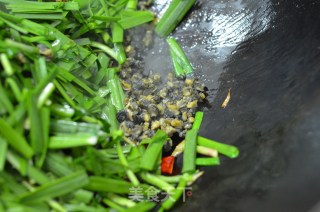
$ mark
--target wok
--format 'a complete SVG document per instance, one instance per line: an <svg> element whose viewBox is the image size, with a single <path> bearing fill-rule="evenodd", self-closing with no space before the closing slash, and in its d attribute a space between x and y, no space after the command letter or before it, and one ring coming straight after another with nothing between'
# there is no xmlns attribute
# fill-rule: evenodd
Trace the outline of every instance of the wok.
<svg viewBox="0 0 320 212"><path fill-rule="evenodd" d="M206 173L192 188L192 196L175 208L176 211L196 211L237 212L248 211L271 212L320 211L320 50L320 1L284 0L280 1L272 0L200 0L172 35L182 44L198 76L202 77L208 89L208 105L204 106L205 116L200 134L206 137L235 145L240 148L240 156L234 160L225 159L219 167L202 168ZM171 68L170 56L164 40L154 36L153 45L148 49L141 49L138 56L144 59L146 73L151 72L167 73ZM157 0L152 8L161 15L169 1ZM231 88L231 99L225 110L220 107L227 94L229 88ZM134 40L140 47L139 35Z"/></svg>

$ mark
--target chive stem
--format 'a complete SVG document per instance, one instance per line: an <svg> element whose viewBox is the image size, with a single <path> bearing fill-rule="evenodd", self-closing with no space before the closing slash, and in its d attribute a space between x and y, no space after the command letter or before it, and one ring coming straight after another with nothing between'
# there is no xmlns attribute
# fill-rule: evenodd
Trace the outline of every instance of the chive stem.
<svg viewBox="0 0 320 212"><path fill-rule="evenodd" d="M196 161L196 165L203 166L207 166L220 165L220 161L219 157L212 157L210 158L197 158Z"/></svg>
<svg viewBox="0 0 320 212"><path fill-rule="evenodd" d="M208 139L200 136L198 136L197 143L198 141L198 145L214 149L218 151L220 153L230 158L235 158L239 155L239 151L237 147L230 145L217 142L213 140Z"/></svg>
<svg viewBox="0 0 320 212"><path fill-rule="evenodd" d="M176 27L179 24L186 14L194 4L196 0L172 0L168 8L160 19L157 25L155 30L157 34L161 37L165 37L169 35Z"/></svg>
<svg viewBox="0 0 320 212"><path fill-rule="evenodd" d="M196 160L196 147L197 141L198 129L192 129L186 132L185 144L183 158L183 163L182 172L185 173L192 173L195 171L196 167L195 158Z"/></svg>
<svg viewBox="0 0 320 212"><path fill-rule="evenodd" d="M218 151L214 149L209 148L201 146L197 146L197 153L207 156L212 157L217 157L218 155Z"/></svg>

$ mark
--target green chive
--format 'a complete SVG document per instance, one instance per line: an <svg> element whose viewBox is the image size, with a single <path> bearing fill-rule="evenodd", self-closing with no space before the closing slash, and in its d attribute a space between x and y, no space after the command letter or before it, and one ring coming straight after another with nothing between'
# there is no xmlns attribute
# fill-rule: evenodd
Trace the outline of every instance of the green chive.
<svg viewBox="0 0 320 212"><path fill-rule="evenodd" d="M96 42L92 41L91 44L91 46L99 49L103 51L113 58L113 59L118 60L118 56L116 52L111 48L103 44Z"/></svg>
<svg viewBox="0 0 320 212"><path fill-rule="evenodd" d="M103 199L103 202L106 204L110 207L116 210L116 211L123 212L125 211L125 209L116 203L108 199Z"/></svg>
<svg viewBox="0 0 320 212"><path fill-rule="evenodd" d="M5 164L7 151L8 147L7 148L7 143L1 136L0 138L0 172L4 170L4 166Z"/></svg>
<svg viewBox="0 0 320 212"><path fill-rule="evenodd" d="M127 169L127 175L130 180L134 186L138 187L140 183L137 178L133 172L130 168L123 152L122 149L120 141L120 139L117 139L116 145L117 151L119 158L119 159L123 166L125 166ZM122 134L124 133L121 130Z"/></svg>
<svg viewBox="0 0 320 212"><path fill-rule="evenodd" d="M64 105L52 104L50 107L51 113L54 115L61 117L70 118L75 114L75 110L69 106L68 105Z"/></svg>
<svg viewBox="0 0 320 212"><path fill-rule="evenodd" d="M121 15L121 19L117 22L124 28L122 29L127 29L143 24L151 21L154 19L154 15L149 11L123 11Z"/></svg>
<svg viewBox="0 0 320 212"><path fill-rule="evenodd" d="M60 177L68 175L70 175L74 172L73 171L68 165L66 161L66 158L59 154L55 153L49 153L46 158L45 163L46 168L51 172L56 175Z"/></svg>
<svg viewBox="0 0 320 212"><path fill-rule="evenodd" d="M33 154L33 150L32 149L26 141L24 137L14 129L10 126L8 125L4 119L0 118L0 133L6 140L10 146L18 152L20 153L27 158L31 158Z"/></svg>
<svg viewBox="0 0 320 212"><path fill-rule="evenodd" d="M134 201L124 197L111 193L109 193L108 196L110 199L111 200L116 203L122 206L127 207L135 207L133 206L137 205Z"/></svg>
<svg viewBox="0 0 320 212"><path fill-rule="evenodd" d="M89 178L89 183L85 188L91 191L111 192L119 194L126 194L130 193L130 189L131 189L133 185L130 183L126 181L122 180L118 180L104 177L93 176Z"/></svg>
<svg viewBox="0 0 320 212"><path fill-rule="evenodd" d="M123 29L118 23L114 22L113 21L112 28L112 42L115 43L119 43L123 42L124 31Z"/></svg>
<svg viewBox="0 0 320 212"><path fill-rule="evenodd" d="M45 132L43 128L44 127L43 122L43 120L39 110L37 108L36 103L36 99L35 97L30 95L28 99L28 114L30 118L30 127L31 141L31 145L35 153L40 154L42 154L45 150L46 152L47 145L45 142Z"/></svg>
<svg viewBox="0 0 320 212"><path fill-rule="evenodd" d="M45 103L51 95L53 92L55 88L54 84L53 83L49 83L44 89L40 95L38 99L37 106L39 108L41 108Z"/></svg>
<svg viewBox="0 0 320 212"><path fill-rule="evenodd" d="M6 155L7 160L11 165L13 167L17 170L18 170L21 175L24 176L27 174L27 161L26 159L21 157L13 152L8 150Z"/></svg>
<svg viewBox="0 0 320 212"><path fill-rule="evenodd" d="M117 55L117 61L120 63L118 64L123 64L126 60L126 56L124 48L122 43L114 43L114 48Z"/></svg>
<svg viewBox="0 0 320 212"><path fill-rule="evenodd" d="M172 0L168 8L160 19L160 20L157 25L155 30L157 34L161 37L165 37L169 35L176 27L179 24L186 14L194 4L196 0Z"/></svg>
<svg viewBox="0 0 320 212"><path fill-rule="evenodd" d="M201 166L205 166L220 165L220 161L219 157L212 157L214 158L210 157L212 158L197 158L196 161L196 165Z"/></svg>
<svg viewBox="0 0 320 212"><path fill-rule="evenodd" d="M178 201L182 194L185 190L186 184L187 186L187 182L186 178L188 178L188 175L183 175L186 176L181 178L179 183L177 187L174 191L172 195L162 203L161 207L167 210L171 209L176 202Z"/></svg>
<svg viewBox="0 0 320 212"><path fill-rule="evenodd" d="M50 137L49 144L48 148L53 149L61 149L77 147L81 146L94 145L97 143L97 138L96 136L91 134L86 134L83 133L79 134L73 134L59 135Z"/></svg>
<svg viewBox="0 0 320 212"><path fill-rule="evenodd" d="M202 121L204 113L202 111L198 111L197 113L196 111L195 118L192 128L195 129L200 129L200 128Z"/></svg>
<svg viewBox="0 0 320 212"><path fill-rule="evenodd" d="M11 78L7 78L7 82L11 88L11 90L12 90L15 97L17 101L21 102L22 100L22 94L18 85L15 80Z"/></svg>
<svg viewBox="0 0 320 212"><path fill-rule="evenodd" d="M152 211L152 210L156 205L155 203L151 202L140 202L138 203L134 206L127 209L126 208L126 212L133 212L142 211L140 212L145 211Z"/></svg>
<svg viewBox="0 0 320 212"><path fill-rule="evenodd" d="M48 200L52 198L67 194L83 187L87 185L89 181L88 180L87 174L83 171L78 171L72 174L55 180L45 184L37 188L33 191L23 195L20 198L20 202L24 203L28 203L39 202L44 200Z"/></svg>
<svg viewBox="0 0 320 212"><path fill-rule="evenodd" d="M207 156L212 157L217 157L218 155L218 151L214 149L201 146L197 146L197 153Z"/></svg>
<svg viewBox="0 0 320 212"><path fill-rule="evenodd" d="M192 173L196 170L196 166L195 162L196 158L196 148L198 132L198 129L192 129L188 131L187 131L185 139L185 144L183 156L183 163L182 172L185 173Z"/></svg>
<svg viewBox="0 0 320 212"><path fill-rule="evenodd" d="M10 76L14 74L14 71L8 58L6 54L0 54L0 60L5 72L6 72L7 76Z"/></svg>
<svg viewBox="0 0 320 212"><path fill-rule="evenodd" d="M141 178L148 183L155 186L164 191L169 192L174 191L175 189L174 187L165 181L156 176L146 172L142 172L140 175Z"/></svg>
<svg viewBox="0 0 320 212"><path fill-rule="evenodd" d="M174 56L179 64L183 69L184 70L186 75L191 74L193 71L193 69L187 57L182 49L175 39L171 38L169 38L168 37L167 42L170 48L171 54L174 55ZM188 0L184 0L186 1Z"/></svg>
<svg viewBox="0 0 320 212"><path fill-rule="evenodd" d="M175 71L176 77L185 76L185 71L181 65L180 65L178 57L174 54L172 50L170 50L170 54L172 59L174 71Z"/></svg>
<svg viewBox="0 0 320 212"><path fill-rule="evenodd" d="M218 151L219 153L224 154L224 155L229 157L230 158L235 158L239 155L239 151L237 147L231 145L225 144L220 143L213 140L208 139L200 136L198 136L197 143L198 141L198 145L214 149Z"/></svg>
<svg viewBox="0 0 320 212"><path fill-rule="evenodd" d="M124 109L124 99L122 97L121 93L122 91L123 93L122 88L117 82L118 79L112 79L108 81L108 88L110 89L111 93L111 99L114 106L116 107L117 111Z"/></svg>
<svg viewBox="0 0 320 212"><path fill-rule="evenodd" d="M148 146L145 153L143 155L141 161L141 168L147 170L151 171L155 169L156 169L156 165L160 154L161 154L163 145L167 141L167 137L168 138L166 133L160 130L158 130L154 136L153 136L151 141Z"/></svg>

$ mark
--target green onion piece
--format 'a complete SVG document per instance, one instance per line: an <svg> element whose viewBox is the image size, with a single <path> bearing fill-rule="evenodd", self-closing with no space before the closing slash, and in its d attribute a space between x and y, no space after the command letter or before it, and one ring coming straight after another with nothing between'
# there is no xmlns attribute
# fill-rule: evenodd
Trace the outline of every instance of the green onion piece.
<svg viewBox="0 0 320 212"><path fill-rule="evenodd" d="M72 100L66 92L65 90L57 80L54 80L54 84L57 89L65 100L72 108L77 109L76 103Z"/></svg>
<svg viewBox="0 0 320 212"><path fill-rule="evenodd" d="M177 61L183 69L184 70L186 75L191 74L193 71L193 69L187 57L184 52L180 46L176 41L176 40L172 38L168 38L167 41L168 44L170 48L170 52L171 51L173 52L170 54L176 55L173 57L177 57Z"/></svg>
<svg viewBox="0 0 320 212"><path fill-rule="evenodd" d="M21 104L16 107L14 112L6 119L8 125L13 126L17 123L21 123L25 115L26 111L25 105L23 104Z"/></svg>
<svg viewBox="0 0 320 212"><path fill-rule="evenodd" d="M155 167L158 161L159 155L161 154L163 145L167 141L167 137L168 138L166 133L160 130L158 130L155 135L150 139L152 139L146 150L146 151L143 155L141 161L141 168L147 170L151 171L155 169L157 167Z"/></svg>
<svg viewBox="0 0 320 212"><path fill-rule="evenodd" d="M0 21L1 21L10 27L24 34L27 34L28 32L28 30L23 27L19 26L11 21L7 20L8 19L13 18L11 19L15 19L14 22L20 22L21 20L20 18L16 17L13 16L2 12L1 10L0 12Z"/></svg>
<svg viewBox="0 0 320 212"><path fill-rule="evenodd" d="M181 178L185 178L187 180L188 184L189 185L190 185L203 175L204 172L202 171L197 171L192 175L179 175L171 176L159 175L158 177L163 180L169 183L178 183L180 182Z"/></svg>
<svg viewBox="0 0 320 212"><path fill-rule="evenodd" d="M123 64L126 60L126 56L124 48L122 43L114 43L114 48L117 55L118 60L117 58L117 61L120 63L118 64Z"/></svg>
<svg viewBox="0 0 320 212"><path fill-rule="evenodd" d="M106 22L111 22L120 20L120 19L119 17L105 16L107 15L101 16L94 15L90 17L92 18L92 19L101 21Z"/></svg>
<svg viewBox="0 0 320 212"><path fill-rule="evenodd" d="M38 109L37 110L36 101L36 97L32 95L28 98L28 113L30 120L30 129L31 145L35 153L39 154L43 154L46 151L47 147L47 141L45 138L45 134L43 119L42 115Z"/></svg>
<svg viewBox="0 0 320 212"><path fill-rule="evenodd" d="M38 99L37 106L37 108L41 108L49 98L53 92L55 88L54 84L50 82L44 89L40 95Z"/></svg>
<svg viewBox="0 0 320 212"><path fill-rule="evenodd" d="M3 171L6 159L7 152L8 146L7 148L7 143L1 136L0 139L0 172Z"/></svg>
<svg viewBox="0 0 320 212"><path fill-rule="evenodd" d="M108 68L110 60L110 59L107 55L102 52L100 52L98 56L98 60L100 64L101 68Z"/></svg>
<svg viewBox="0 0 320 212"><path fill-rule="evenodd" d="M57 13L50 13L52 14L44 13L38 13L32 14L34 13L28 13L14 12L15 16L20 17L25 19L44 20L62 20L65 16L66 14L61 13L63 12Z"/></svg>
<svg viewBox="0 0 320 212"><path fill-rule="evenodd" d="M218 155L218 151L214 149L205 147L203 146L197 146L197 153L207 156L212 157L217 157Z"/></svg>
<svg viewBox="0 0 320 212"><path fill-rule="evenodd" d="M77 45L82 46L90 45L91 44L91 40L88 38L81 38L74 40Z"/></svg>
<svg viewBox="0 0 320 212"><path fill-rule="evenodd" d="M105 212L106 209L103 207L98 205L92 206L88 206L87 204L81 203L78 203L74 204L68 204L64 205L67 212L68 211L77 212L78 210L78 212L82 211L89 212Z"/></svg>
<svg viewBox="0 0 320 212"><path fill-rule="evenodd" d="M0 60L5 72L6 72L7 76L10 76L14 74L14 71L8 58L7 55L2 53L1 55L0 53Z"/></svg>
<svg viewBox="0 0 320 212"><path fill-rule="evenodd" d="M4 108L2 109L10 113L13 113L14 112L14 108L11 101L8 96L7 93L7 92L3 87L1 82L0 84L0 97L1 95L0 102L0 108Z"/></svg>
<svg viewBox="0 0 320 212"><path fill-rule="evenodd" d="M155 186L164 191L169 192L167 193L174 191L175 189L174 187L165 181L161 179L157 176L146 172L142 172L140 175L141 178L148 183Z"/></svg>
<svg viewBox="0 0 320 212"><path fill-rule="evenodd" d="M27 160L24 158L23 158L16 154L12 151L8 150L7 153L7 160L11 165L13 167L17 170L18 170L21 175L24 176L27 174L27 165L28 167Z"/></svg>
<svg viewBox="0 0 320 212"><path fill-rule="evenodd" d="M108 99L108 106L107 106L102 109L103 113L103 117L110 125L110 130L113 131L118 129L119 125L118 121L116 117L117 115L117 111L116 107L112 104L111 99Z"/></svg>
<svg viewBox="0 0 320 212"><path fill-rule="evenodd" d="M17 195L21 195L19 194L23 193L27 192L27 189L15 180L14 176L6 172L0 172L0 179L3 179L5 183L5 184L11 192Z"/></svg>
<svg viewBox="0 0 320 212"><path fill-rule="evenodd" d="M50 68L49 73L45 73L45 76L42 76L39 74L40 75L38 81L39 79L39 83L36 86L34 90L34 92L38 94L39 93L51 82L53 81L53 80L56 76L58 72L58 68L56 67L52 68ZM46 69L44 66L43 68L40 62L39 67L39 68L42 67L41 69Z"/></svg>
<svg viewBox="0 0 320 212"><path fill-rule="evenodd" d="M82 133L80 134L73 134L59 135L50 137L49 144L48 148L53 149L61 149L77 147L82 146L94 145L96 144L98 139L97 138L95 135L91 134L88 134Z"/></svg>
<svg viewBox="0 0 320 212"><path fill-rule="evenodd" d="M89 178L89 183L85 188L91 191L106 192L112 192L118 194L126 194L130 193L130 189L134 186L132 184L126 181L122 180L118 180L104 177L93 176Z"/></svg>
<svg viewBox="0 0 320 212"><path fill-rule="evenodd" d="M27 142L23 136L10 126L8 125L4 119L0 118L0 134L3 136L10 146L25 157L27 158L31 158L33 154L33 150L32 149Z"/></svg>
<svg viewBox="0 0 320 212"><path fill-rule="evenodd" d="M39 185L45 184L50 182L50 178L47 176L46 176L44 172L39 169L38 169L31 165L30 164L27 168L27 174L29 177L29 178L33 180L39 184L41 184Z"/></svg>
<svg viewBox="0 0 320 212"><path fill-rule="evenodd" d="M108 88L109 88L111 92L111 96L112 104L116 107L117 111L124 109L124 99L122 97L121 90L123 93L122 88L117 82L118 79L112 79L108 81Z"/></svg>
<svg viewBox="0 0 320 212"><path fill-rule="evenodd" d="M54 115L66 118L70 118L75 114L75 110L69 106L68 105L64 105L52 104L50 107L51 113Z"/></svg>
<svg viewBox="0 0 320 212"><path fill-rule="evenodd" d="M74 191L83 187L87 185L89 181L86 172L82 171L78 171L72 174L58 179L45 184L37 188L32 192L25 194L20 197L20 201L23 203L27 203L38 202L60 196Z"/></svg>
<svg viewBox="0 0 320 212"><path fill-rule="evenodd" d="M196 148L198 132L198 129L192 129L188 131L187 131L185 139L185 144L183 156L183 163L182 172L185 173L193 173L196 169L195 158L196 160Z"/></svg>
<svg viewBox="0 0 320 212"><path fill-rule="evenodd" d="M101 128L98 124L92 123L81 122L77 122L66 120L52 120L50 124L50 130L52 134L78 134L76 133L83 134L90 134L95 135L93 134L98 134Z"/></svg>
<svg viewBox="0 0 320 212"><path fill-rule="evenodd" d="M138 0L128 0L128 2L126 6L126 10L136 10L137 8Z"/></svg>
<svg viewBox="0 0 320 212"><path fill-rule="evenodd" d="M239 151L237 147L230 145L217 142L213 140L208 139L200 136L198 136L197 143L198 141L198 145L203 146L210 148L215 149L220 153L230 158L235 158L239 155Z"/></svg>
<svg viewBox="0 0 320 212"><path fill-rule="evenodd" d="M200 128L202 121L204 113L202 111L198 111L197 113L196 111L195 118L192 128L195 129L200 129Z"/></svg>
<svg viewBox="0 0 320 212"><path fill-rule="evenodd" d="M160 20L157 25L155 30L157 34L161 37L165 37L169 35L176 27L179 24L186 14L194 4L196 0L172 0L168 8L160 19Z"/></svg>
<svg viewBox="0 0 320 212"><path fill-rule="evenodd" d="M111 32L112 30L112 42L115 43L122 43L123 41L124 32L123 28L118 24L119 23L113 22Z"/></svg>
<svg viewBox="0 0 320 212"><path fill-rule="evenodd" d="M16 81L11 78L7 78L7 80L6 80L9 85L10 86L17 101L21 102L22 100L22 94L19 87L16 82Z"/></svg>
<svg viewBox="0 0 320 212"><path fill-rule="evenodd" d="M42 123L43 139L44 147L41 153L37 159L36 162L36 166L41 168L46 158L48 148L49 136L50 120L50 109L46 107L44 107L39 111L40 113L41 123Z"/></svg>
<svg viewBox="0 0 320 212"><path fill-rule="evenodd" d="M149 11L123 11L121 15L121 19L117 22L124 28L122 29L127 29L143 24L152 21L154 18L154 14Z"/></svg>
<svg viewBox="0 0 320 212"><path fill-rule="evenodd" d="M212 158L197 158L196 161L196 165L201 166L205 166L220 165L220 161L219 157L214 157Z"/></svg>
<svg viewBox="0 0 320 212"><path fill-rule="evenodd" d="M94 195L94 193L93 192L82 189L81 189L74 192L73 197L73 202L83 203L87 204L93 199Z"/></svg>
<svg viewBox="0 0 320 212"><path fill-rule="evenodd" d="M170 54L172 59L174 69L176 77L183 76L185 76L185 71L181 65L180 66L177 56L172 52L174 51L170 50Z"/></svg>
<svg viewBox="0 0 320 212"><path fill-rule="evenodd" d="M125 207L132 207L136 205L136 201L135 203L134 201L124 197L111 193L109 194L108 195L109 199L118 204Z"/></svg>
<svg viewBox="0 0 320 212"><path fill-rule="evenodd" d="M125 166L127 168L126 172L128 177L134 186L138 187L140 183L137 178L133 171L132 171L128 165L127 159L126 158L124 154L121 146L120 139L117 139L116 145L117 151L119 158L119 159L123 166ZM121 130L120 133L121 131L123 135L123 133Z"/></svg>
<svg viewBox="0 0 320 212"><path fill-rule="evenodd" d="M79 10L79 4L76 2L39 2L19 1L12 1L10 2L6 2L10 4L6 5L6 7L9 9L19 9L28 11L29 10L33 11L33 12L41 10L49 10L47 11L60 9L67 10Z"/></svg>
<svg viewBox="0 0 320 212"><path fill-rule="evenodd" d="M184 177L181 178L179 183L177 187L174 191L174 192L171 196L171 197L167 199L162 203L161 207L167 210L168 210L173 207L173 206L179 199L184 191L187 184L187 182L186 178L188 178L188 175L185 174Z"/></svg>
<svg viewBox="0 0 320 212"><path fill-rule="evenodd" d="M5 39L5 43L11 47L16 48L22 51L33 54L37 54L39 53L39 49L36 47L28 45L14 41L9 39Z"/></svg>
<svg viewBox="0 0 320 212"><path fill-rule="evenodd" d="M109 206L111 208L117 210L115 211L124 212L125 210L125 209L116 203L112 201L109 199L103 199L103 202Z"/></svg>
<svg viewBox="0 0 320 212"><path fill-rule="evenodd" d="M74 171L70 168L66 162L66 160L62 155L55 153L49 153L46 158L45 163L46 168L51 172L56 175L60 177L72 174Z"/></svg>
<svg viewBox="0 0 320 212"><path fill-rule="evenodd" d="M134 207L131 207L127 209L126 208L126 212L133 212L142 211L140 212L145 211L151 211L153 207L154 208L156 205L156 204L152 202L141 202L137 203Z"/></svg>
<svg viewBox="0 0 320 212"><path fill-rule="evenodd" d="M93 41L91 41L91 46L99 49L103 51L113 58L114 59L118 61L118 56L116 52L111 48L103 44Z"/></svg>
<svg viewBox="0 0 320 212"><path fill-rule="evenodd" d="M101 68L98 72L93 78L92 80L94 84L95 83L97 85L98 85L106 78L108 71L108 69L106 68Z"/></svg>

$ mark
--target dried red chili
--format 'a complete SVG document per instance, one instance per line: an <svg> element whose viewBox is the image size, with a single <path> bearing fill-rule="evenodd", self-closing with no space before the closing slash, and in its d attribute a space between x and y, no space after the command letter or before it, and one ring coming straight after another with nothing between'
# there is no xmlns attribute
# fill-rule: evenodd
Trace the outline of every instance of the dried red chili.
<svg viewBox="0 0 320 212"><path fill-rule="evenodd" d="M163 158L162 159L161 168L162 174L172 174L174 163L174 161L175 157L173 156L168 156Z"/></svg>

